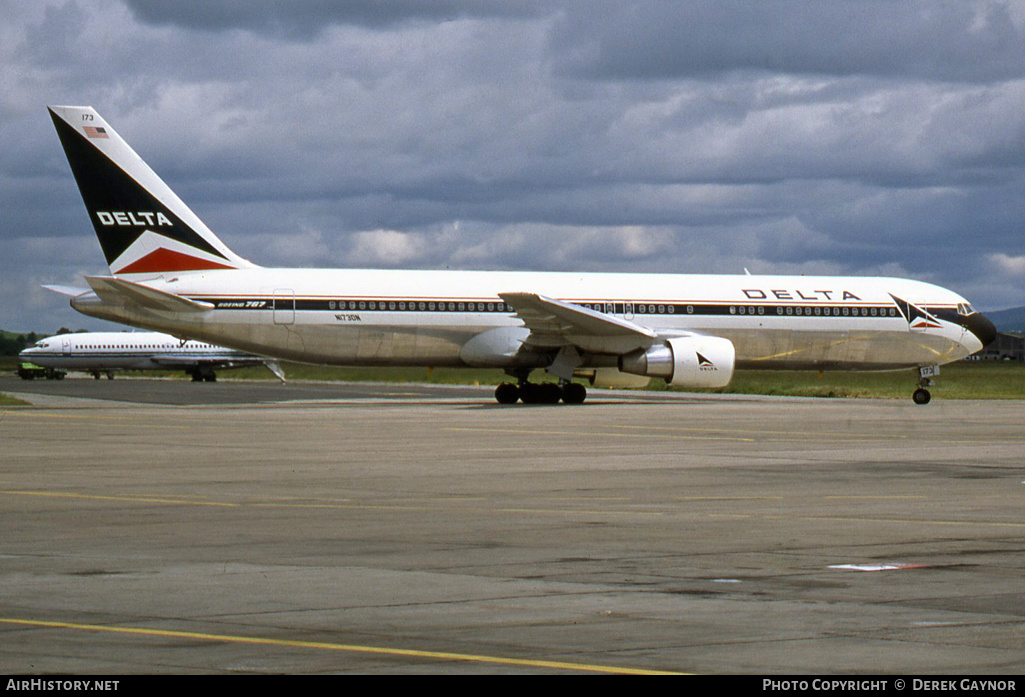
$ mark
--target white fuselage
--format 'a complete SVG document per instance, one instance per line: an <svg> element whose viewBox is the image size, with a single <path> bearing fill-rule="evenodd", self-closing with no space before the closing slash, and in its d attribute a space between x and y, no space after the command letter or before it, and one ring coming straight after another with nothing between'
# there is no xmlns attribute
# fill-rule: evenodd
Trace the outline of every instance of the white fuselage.
<svg viewBox="0 0 1025 697"><path fill-rule="evenodd" d="M522 326L522 322L498 294L527 291L599 311L647 327L665 337L677 332L699 332L726 338L735 346L737 368L883 370L947 363L979 351L983 344L958 318L971 313L966 300L952 291L928 283L896 278L438 271L250 269L166 273L157 278L130 278L147 286L213 306L204 312L177 312L146 308L132 303L110 304L89 293L72 301L76 309L88 314L270 356L319 364L354 365L466 366L479 364L462 350L469 340L493 328ZM552 358L537 352L509 359L507 366L488 361L489 367L539 367ZM914 323L900 311L898 299L926 310L938 321ZM586 365L603 365L601 350L589 354ZM616 364L610 351L608 365Z"/></svg>
<svg viewBox="0 0 1025 697"><path fill-rule="evenodd" d="M198 364L203 361L219 360L225 363L243 361L254 357L199 341L183 341L167 334L147 332L88 332L57 335L40 340L31 348L26 349L19 354L22 359L44 367L84 371L143 370L168 369Z"/></svg>

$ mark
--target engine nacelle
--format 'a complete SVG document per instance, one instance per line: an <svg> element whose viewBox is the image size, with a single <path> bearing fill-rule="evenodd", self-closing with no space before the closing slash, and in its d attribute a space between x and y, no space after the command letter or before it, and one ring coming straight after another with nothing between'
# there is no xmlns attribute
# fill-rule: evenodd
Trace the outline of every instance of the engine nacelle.
<svg viewBox="0 0 1025 697"><path fill-rule="evenodd" d="M522 352L523 346L530 332L526 327L498 327L484 332L473 337L462 346L460 352L460 358L470 366L482 368L505 368L522 364L525 358Z"/></svg>
<svg viewBox="0 0 1025 697"><path fill-rule="evenodd" d="M735 364L735 349L731 341L723 338L708 336L671 337L662 343L621 357L619 361L619 369L627 373L662 378L671 386L690 388L716 388L726 386L731 380Z"/></svg>

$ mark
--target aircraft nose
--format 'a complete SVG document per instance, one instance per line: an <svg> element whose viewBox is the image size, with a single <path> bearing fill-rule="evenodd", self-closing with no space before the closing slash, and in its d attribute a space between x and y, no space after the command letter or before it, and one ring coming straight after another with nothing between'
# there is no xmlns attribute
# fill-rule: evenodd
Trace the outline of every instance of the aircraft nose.
<svg viewBox="0 0 1025 697"><path fill-rule="evenodd" d="M974 313L965 318L965 326L972 334L976 336L984 348L995 340L998 333L996 328L992 321L980 313Z"/></svg>

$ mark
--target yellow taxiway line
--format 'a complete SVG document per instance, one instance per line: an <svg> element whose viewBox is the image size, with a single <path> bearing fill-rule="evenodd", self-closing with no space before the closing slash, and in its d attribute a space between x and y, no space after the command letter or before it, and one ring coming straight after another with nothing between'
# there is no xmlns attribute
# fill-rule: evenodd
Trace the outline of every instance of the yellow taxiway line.
<svg viewBox="0 0 1025 697"><path fill-rule="evenodd" d="M25 627L73 630L192 640L201 640L226 643L334 651L419 659L492 664L532 669L551 669L593 673L644 675L680 675L680 673L614 666L531 659L522 659L470 654L318 642L179 631L140 627L114 627L101 625L21 619L0 618L0 624Z"/></svg>

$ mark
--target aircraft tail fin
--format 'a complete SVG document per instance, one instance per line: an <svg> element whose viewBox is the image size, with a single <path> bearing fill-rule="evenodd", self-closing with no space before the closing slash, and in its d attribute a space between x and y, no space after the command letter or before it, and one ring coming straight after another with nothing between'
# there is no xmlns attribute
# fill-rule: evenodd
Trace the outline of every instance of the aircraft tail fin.
<svg viewBox="0 0 1025 697"><path fill-rule="evenodd" d="M111 271L114 275L131 275L142 278L173 272L249 268L255 265L233 253L176 195L92 107L51 106L49 111Z"/></svg>

